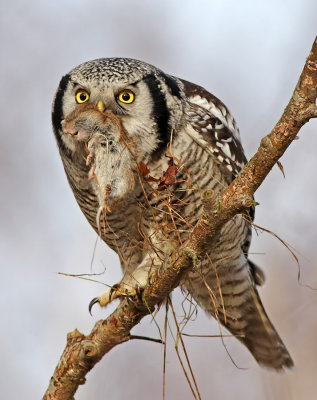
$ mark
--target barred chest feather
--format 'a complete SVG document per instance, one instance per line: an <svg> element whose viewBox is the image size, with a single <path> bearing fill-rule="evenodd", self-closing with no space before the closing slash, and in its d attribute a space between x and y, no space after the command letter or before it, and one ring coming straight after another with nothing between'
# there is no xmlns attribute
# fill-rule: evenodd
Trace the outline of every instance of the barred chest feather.
<svg viewBox="0 0 317 400"><path fill-rule="evenodd" d="M63 157L66 172L78 203L88 220L95 230L110 247L117 252L124 267L133 270L143 257L153 250L163 260L179 245L187 239L191 230L202 214L201 195L206 188L217 192L229 184L228 173L224 174L222 163L212 154L206 151L207 144L190 125L174 135L171 144L154 160L149 157L140 160L137 146L128 137L122 138L119 133L120 128L117 124L106 136L99 132L90 139L88 146L78 140L77 151L73 154L71 159ZM244 228L242 242L246 233Z"/></svg>

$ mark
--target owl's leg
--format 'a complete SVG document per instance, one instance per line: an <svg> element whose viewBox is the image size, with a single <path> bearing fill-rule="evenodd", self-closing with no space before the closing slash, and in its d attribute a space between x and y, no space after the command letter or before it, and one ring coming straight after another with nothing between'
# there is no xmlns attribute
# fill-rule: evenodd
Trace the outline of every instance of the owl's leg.
<svg viewBox="0 0 317 400"><path fill-rule="evenodd" d="M102 307L106 306L116 298L130 297L132 298L136 296L141 294L146 285L150 282L155 269L153 265L153 261L150 257L146 257L138 267L131 273L126 272L122 280L118 283L114 285L106 291L102 293L91 301L89 305L89 310L91 313L92 306L98 303Z"/></svg>

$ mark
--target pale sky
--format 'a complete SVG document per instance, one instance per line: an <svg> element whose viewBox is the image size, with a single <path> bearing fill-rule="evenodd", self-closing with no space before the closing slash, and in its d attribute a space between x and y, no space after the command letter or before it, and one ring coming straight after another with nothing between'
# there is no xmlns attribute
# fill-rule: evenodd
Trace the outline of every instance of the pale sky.
<svg viewBox="0 0 317 400"><path fill-rule="evenodd" d="M291 95L317 32L317 4L315 0L239 0L178 0L54 1L13 1L0 5L1 158L0 259L2 278L0 282L1 334L0 399L39 399L43 395L65 344L66 333L76 328L86 334L92 329L94 322L109 315L112 306L105 310L94 309L93 318L88 313L88 302L103 290L103 285L58 275L57 272L77 274L90 272L96 236L80 211L68 186L51 129L51 102L61 77L79 63L101 57L122 56L142 59L167 72L203 86L225 102L237 119L247 156L251 156L262 138L277 122ZM254 233L251 258L265 270L267 281L260 293L267 311L297 364L295 371L277 374L261 369L242 345L232 338L225 342L239 369L232 363L219 339L185 339L203 399L282 399L314 400L317 392L317 292L297 283L297 265L287 249L275 238L263 233ZM286 180L276 167L257 193L256 223L274 232L294 248L300 261L303 282L317 288L317 216L316 211L317 121L311 121L301 132L299 141L295 141L282 159ZM102 399L162 399L163 350L159 344L134 341L117 347L102 360L87 377L87 383L78 390L75 400ZM176 357L171 336L168 351L166 399L192 398ZM118 258L99 241L92 268L95 273L106 267L105 275L95 278L112 285L121 278ZM217 324L201 313L188 327L188 331L198 334L218 334ZM133 331L138 334L157 336L157 329L148 317ZM157 317L162 329L163 313ZM175 293L175 301L181 297Z"/></svg>

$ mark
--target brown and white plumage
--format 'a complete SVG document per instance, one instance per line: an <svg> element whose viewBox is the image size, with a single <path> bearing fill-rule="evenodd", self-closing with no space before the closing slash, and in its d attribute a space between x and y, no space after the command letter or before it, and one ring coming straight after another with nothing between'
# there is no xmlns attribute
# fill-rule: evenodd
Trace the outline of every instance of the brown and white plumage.
<svg viewBox="0 0 317 400"><path fill-rule="evenodd" d="M223 103L201 87L168 75L148 64L132 59L114 58L96 60L80 65L62 78L54 101L52 117L54 130L60 153L69 182L78 203L91 225L113 250L119 255L124 274L120 287L133 293L133 288L145 286L151 273L188 237L190 230L202 214L201 193L207 189L217 192L229 184L239 172L246 161L235 121ZM204 259L182 280L181 285L209 314L216 316L227 329L246 345L260 364L278 370L291 367L294 363L266 314L255 286L263 282L263 274L247 257L251 233L249 224L240 216L236 216L223 227L219 236L211 245ZM111 300L108 292L97 299L102 306Z"/></svg>

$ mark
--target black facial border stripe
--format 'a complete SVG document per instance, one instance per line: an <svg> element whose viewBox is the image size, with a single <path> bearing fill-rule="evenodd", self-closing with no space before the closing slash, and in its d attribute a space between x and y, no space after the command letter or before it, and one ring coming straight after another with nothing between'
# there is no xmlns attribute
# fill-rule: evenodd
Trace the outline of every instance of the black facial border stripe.
<svg viewBox="0 0 317 400"><path fill-rule="evenodd" d="M170 90L172 95L181 99L181 90L176 79L171 76L166 74L162 74L162 78L163 78L166 84Z"/></svg>
<svg viewBox="0 0 317 400"><path fill-rule="evenodd" d="M61 79L55 98L52 114L52 122L55 136L60 145L62 142L59 132L58 132L61 128L61 122L63 118L63 99L65 91L70 80L70 75L68 74Z"/></svg>
<svg viewBox="0 0 317 400"><path fill-rule="evenodd" d="M170 128L169 123L170 115L169 111L167 107L166 99L160 88L160 82L154 74L150 74L145 76L143 80L149 88L153 101L153 113L157 127L160 140L160 147L165 145L169 142L170 136Z"/></svg>

